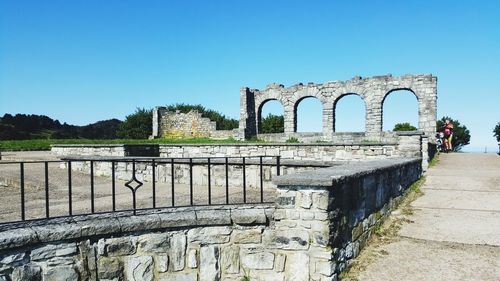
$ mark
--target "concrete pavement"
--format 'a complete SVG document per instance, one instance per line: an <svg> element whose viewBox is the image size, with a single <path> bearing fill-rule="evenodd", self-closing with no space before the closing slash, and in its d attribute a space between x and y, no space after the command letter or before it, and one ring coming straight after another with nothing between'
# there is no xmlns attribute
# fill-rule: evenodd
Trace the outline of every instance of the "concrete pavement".
<svg viewBox="0 0 500 281"><path fill-rule="evenodd" d="M376 251L381 254L358 275L359 280L490 280L500 281L500 157L494 154L480 154L454 153L441 155L438 164L427 172L427 179L422 188L424 195L413 202L414 213L406 218L411 222L403 225L396 238L387 244L380 245Z"/></svg>

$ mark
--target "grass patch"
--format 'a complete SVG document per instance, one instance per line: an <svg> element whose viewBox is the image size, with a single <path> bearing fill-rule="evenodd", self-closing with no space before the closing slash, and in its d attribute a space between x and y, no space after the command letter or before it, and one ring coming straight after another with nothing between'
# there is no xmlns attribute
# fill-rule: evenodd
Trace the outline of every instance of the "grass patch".
<svg viewBox="0 0 500 281"><path fill-rule="evenodd" d="M50 150L50 146L54 144L227 144L250 143L262 143L262 141L257 139L254 140L238 141L232 138L224 139L195 138L191 139L155 139L151 140L147 139L113 139L105 140L83 139L43 139L21 140L6 140L0 141L0 151L23 151L46 150Z"/></svg>
<svg viewBox="0 0 500 281"><path fill-rule="evenodd" d="M397 239L397 235L403 224L413 222L407 217L413 214L413 209L410 205L414 200L423 195L421 188L425 181L425 175L411 185L402 199L398 204L394 212L384 223L378 225L374 228L373 233L366 247L361 252L359 256L355 258L350 268L340 274L340 280L347 281L361 281L359 275L373 262L378 259L390 254L381 247Z"/></svg>
<svg viewBox="0 0 500 281"><path fill-rule="evenodd" d="M437 165L439 161L439 153L436 153L429 163L428 164L428 168L431 168Z"/></svg>
<svg viewBox="0 0 500 281"><path fill-rule="evenodd" d="M285 143L299 143L299 142L298 138L292 137L291 137L285 141L287 142Z"/></svg>
<svg viewBox="0 0 500 281"><path fill-rule="evenodd" d="M382 142L379 141L372 140L366 139L364 139L360 142L363 144L378 144Z"/></svg>

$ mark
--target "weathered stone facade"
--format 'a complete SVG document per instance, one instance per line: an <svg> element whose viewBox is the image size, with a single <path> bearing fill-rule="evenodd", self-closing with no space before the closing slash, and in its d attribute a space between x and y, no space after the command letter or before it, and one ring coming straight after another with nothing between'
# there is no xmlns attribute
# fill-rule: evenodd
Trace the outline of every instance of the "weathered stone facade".
<svg viewBox="0 0 500 281"><path fill-rule="evenodd" d="M235 205L203 207L187 207L137 212L136 216L126 212L55 219L44 221L0 226L0 280L184 280L193 281L238 280L245 276L253 280L305 281L310 280L337 280L337 275L345 269L359 252L375 229L389 213L404 192L421 175L420 160L394 160L356 162L277 178L278 194L275 204L259 204L247 206Z"/></svg>
<svg viewBox="0 0 500 281"><path fill-rule="evenodd" d="M249 138L261 133L262 108L265 103L271 100L278 100L284 108L285 133L287 137L292 137L297 130L297 107L301 100L308 97L317 97L323 105L323 123L322 140L331 140L335 133L335 108L338 101L343 97L351 94L360 96L365 103L366 113L366 131L366 138L373 140L379 140L382 133L382 113L384 100L391 92L399 90L407 90L415 94L419 105L419 121L418 128L429 136L434 136L437 111L437 77L430 75L407 75L399 77L389 75L365 78L357 77L347 81L333 81L322 84L310 83L306 85L298 84L286 88L282 85L276 84L270 84L262 91L245 87L240 89L240 138Z"/></svg>
<svg viewBox="0 0 500 281"><path fill-rule="evenodd" d="M216 130L216 122L202 116L199 112L195 110L185 113L168 111L165 107L155 107L153 111L153 127L152 138L160 138L158 137L169 138L228 138L237 136L237 130Z"/></svg>

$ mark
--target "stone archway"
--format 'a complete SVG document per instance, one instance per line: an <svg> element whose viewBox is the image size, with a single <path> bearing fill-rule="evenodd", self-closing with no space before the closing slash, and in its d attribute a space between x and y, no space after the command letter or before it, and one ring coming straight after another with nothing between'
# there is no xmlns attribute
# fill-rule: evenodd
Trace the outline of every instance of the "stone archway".
<svg viewBox="0 0 500 281"><path fill-rule="evenodd" d="M336 101L347 94L354 93L360 96L365 103L366 112L365 121L365 133L367 137L375 139L382 136L382 108L385 97L392 92L398 90L408 90L414 93L417 97L419 105L419 129L429 136L434 135L437 110L437 77L430 75L408 75L397 77L388 75L364 78L358 77L345 81L333 81L320 84L311 83L304 85L300 83L287 88L279 84L271 84L261 91L256 89L242 88L240 92L241 101L240 124L240 138L248 138L258 134L258 115L262 104L268 100L276 99L280 101L284 107L285 129L285 135L290 136L296 132L296 104L306 97L316 97L323 103L323 137L328 140L334 133L334 121L335 117L334 108Z"/></svg>

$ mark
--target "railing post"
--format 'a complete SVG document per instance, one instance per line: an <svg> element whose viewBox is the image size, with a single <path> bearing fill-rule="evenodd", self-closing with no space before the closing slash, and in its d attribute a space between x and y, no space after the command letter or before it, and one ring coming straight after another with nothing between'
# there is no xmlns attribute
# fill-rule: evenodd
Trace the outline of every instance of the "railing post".
<svg viewBox="0 0 500 281"><path fill-rule="evenodd" d="M24 173L24 164L22 161L20 164L20 177L21 201L21 218L23 222L25 219L25 192Z"/></svg>
<svg viewBox="0 0 500 281"><path fill-rule="evenodd" d="M189 167L190 185L190 205L193 205L193 159L191 158L189 158Z"/></svg>
<svg viewBox="0 0 500 281"><path fill-rule="evenodd" d="M243 179L243 202L246 203L246 161L245 157L242 157L242 163Z"/></svg>
<svg viewBox="0 0 500 281"><path fill-rule="evenodd" d="M72 215L72 162L70 161L67 162L68 176L68 212L71 217Z"/></svg>
<svg viewBox="0 0 500 281"><path fill-rule="evenodd" d="M280 174L280 170L281 166L280 160L281 156L276 156L276 160L277 176L281 175Z"/></svg>
<svg viewBox="0 0 500 281"><path fill-rule="evenodd" d="M90 163L90 179L91 197L91 212L92 214L95 212L95 208L94 197L95 196L94 191L94 161L91 160Z"/></svg>
<svg viewBox="0 0 500 281"><path fill-rule="evenodd" d="M208 177L208 205L211 205L211 162L210 158L207 158Z"/></svg>
<svg viewBox="0 0 500 281"><path fill-rule="evenodd" d="M131 188L133 197L133 211L134 217L136 214L136 190L133 188ZM132 162L132 167L133 169L132 174L133 172L132 178L135 179L136 170L135 159L133 159Z"/></svg>
<svg viewBox="0 0 500 281"><path fill-rule="evenodd" d="M225 157L225 175L226 199L226 204L229 204L229 185L228 166L229 168L228 161L228 157Z"/></svg>
<svg viewBox="0 0 500 281"><path fill-rule="evenodd" d="M155 159L152 159L152 194L153 204L153 208L156 208L156 185L155 180L156 182L155 167Z"/></svg>
<svg viewBox="0 0 500 281"><path fill-rule="evenodd" d="M112 176L111 174L112 180L112 211L115 212L116 210L116 199L115 178L115 161L111 161L111 166Z"/></svg>
<svg viewBox="0 0 500 281"><path fill-rule="evenodd" d="M44 162L45 178L45 204L46 218L49 218L50 214L49 209L49 183L48 166L48 162L46 161Z"/></svg>
<svg viewBox="0 0 500 281"><path fill-rule="evenodd" d="M260 202L262 203L264 201L263 196L264 191L263 184L263 156L260 156L259 159L260 177Z"/></svg>
<svg viewBox="0 0 500 281"><path fill-rule="evenodd" d="M174 158L172 158L171 161L171 193L172 207L176 206L175 205L175 201L174 196L175 198L175 182L174 184L175 178L174 160Z"/></svg>

